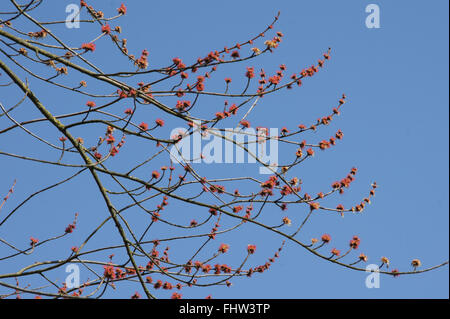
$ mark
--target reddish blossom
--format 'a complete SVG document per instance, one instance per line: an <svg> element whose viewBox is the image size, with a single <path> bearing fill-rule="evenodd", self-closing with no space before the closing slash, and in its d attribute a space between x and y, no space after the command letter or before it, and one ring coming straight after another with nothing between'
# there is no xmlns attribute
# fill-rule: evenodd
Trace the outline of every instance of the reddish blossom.
<svg viewBox="0 0 450 319"><path fill-rule="evenodd" d="M148 129L148 124L144 122L143 121L140 125L139 123L139 128L144 131L147 131Z"/></svg>
<svg viewBox="0 0 450 319"><path fill-rule="evenodd" d="M116 277L116 275L114 267L111 265L106 265L108 266L104 266L104 277L109 279L114 280Z"/></svg>
<svg viewBox="0 0 450 319"><path fill-rule="evenodd" d="M281 81L281 77L278 75L274 75L276 76L269 77L269 82L273 84L274 85L280 84L278 83Z"/></svg>
<svg viewBox="0 0 450 319"><path fill-rule="evenodd" d="M203 82L199 82L196 87L198 92L204 91L204 89L205 87Z"/></svg>
<svg viewBox="0 0 450 319"><path fill-rule="evenodd" d="M218 250L218 251L222 253L226 253L229 249L229 245L227 244L221 244Z"/></svg>
<svg viewBox="0 0 450 319"><path fill-rule="evenodd" d="M131 297L131 299L140 299L141 297L139 293L137 292L135 292Z"/></svg>
<svg viewBox="0 0 450 319"><path fill-rule="evenodd" d="M247 252L250 254L254 254L254 253L256 249L256 245L250 245L250 243L247 247Z"/></svg>
<svg viewBox="0 0 450 319"><path fill-rule="evenodd" d="M241 120L240 123L243 127L248 128L250 127L250 122L246 120Z"/></svg>
<svg viewBox="0 0 450 319"><path fill-rule="evenodd" d="M352 241L351 239L349 244L352 249L356 249L358 248L360 244L360 240L358 236L353 236Z"/></svg>
<svg viewBox="0 0 450 319"><path fill-rule="evenodd" d="M39 241L38 239L31 237L30 238L30 246L35 246Z"/></svg>
<svg viewBox="0 0 450 319"><path fill-rule="evenodd" d="M324 140L320 142L319 145L320 149L323 150L324 150L330 147L330 142L329 142L325 140Z"/></svg>
<svg viewBox="0 0 450 319"><path fill-rule="evenodd" d="M340 250L339 250L335 248L333 248L331 252L333 254L331 255L339 256L340 254Z"/></svg>
<svg viewBox="0 0 450 319"><path fill-rule="evenodd" d="M231 57L234 59L236 59L240 57L240 55L238 51L234 51L231 53Z"/></svg>
<svg viewBox="0 0 450 319"><path fill-rule="evenodd" d="M111 33L111 29L109 24L106 24L101 27L101 32L104 33L109 34Z"/></svg>
<svg viewBox="0 0 450 319"><path fill-rule="evenodd" d="M83 49L86 51L90 51L94 52L96 48L96 45L93 43L83 43L81 47Z"/></svg>
<svg viewBox="0 0 450 319"><path fill-rule="evenodd" d="M120 14L125 15L127 11L127 10L126 6L122 3L120 7L117 10L119 15Z"/></svg>
<svg viewBox="0 0 450 319"><path fill-rule="evenodd" d="M152 178L154 179L158 179L160 175L160 173L159 172L155 170L155 171L152 172Z"/></svg>
<svg viewBox="0 0 450 319"><path fill-rule="evenodd" d="M399 271L396 267L396 269L394 269L390 272L393 274L393 277L398 277L399 275Z"/></svg>
<svg viewBox="0 0 450 319"><path fill-rule="evenodd" d="M321 238L322 242L327 243L329 243L331 240L331 236L328 234L323 234Z"/></svg>
<svg viewBox="0 0 450 319"><path fill-rule="evenodd" d="M307 149L307 155L310 156L314 156L314 150L312 148L308 148L310 149Z"/></svg>
<svg viewBox="0 0 450 319"><path fill-rule="evenodd" d="M254 77L255 76L254 71L254 67L247 67L247 70L245 76L246 74L246 77L250 79Z"/></svg>

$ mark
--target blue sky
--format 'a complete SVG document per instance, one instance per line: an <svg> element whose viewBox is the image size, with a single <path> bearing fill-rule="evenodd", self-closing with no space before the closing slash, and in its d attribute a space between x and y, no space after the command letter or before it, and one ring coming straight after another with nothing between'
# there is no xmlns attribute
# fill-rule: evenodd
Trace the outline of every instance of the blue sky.
<svg viewBox="0 0 450 319"><path fill-rule="evenodd" d="M319 212L304 229L303 240L329 232L336 247L344 250L353 234L361 237L360 251L367 254L370 262L378 263L381 256L389 256L393 268L409 271L412 258L419 258L425 268L448 260L449 159L448 138L448 1L402 1L229 1L223 2L199 1L135 1L126 1L128 14L111 25L121 25L128 41L128 49L136 54L145 48L149 50L150 67L167 65L174 56L190 62L210 51L245 40L258 33L281 11L281 16L273 31L284 32L283 42L274 53L249 62L225 68L223 74L239 81L247 66L264 67L268 73L277 69L279 64L287 64L289 75L316 62L328 48L332 48L332 58L318 75L304 82L304 87L265 97L248 119L255 126L295 128L299 123L311 123L331 110L343 92L349 97L340 115L329 127L305 136L307 140L318 141L332 135L340 128L344 133L344 139L331 149L317 154L314 159L297 168L296 174L303 179L305 189L311 194L327 189L332 182L345 176L353 165L359 169L356 180L345 194L330 201L349 207L366 195L373 180L380 184L373 202L361 215L341 217ZM366 289L364 282L367 274L344 269L313 256L300 247L287 243L278 261L265 273L234 281L234 286L183 290L184 297L203 298L209 294L219 298L448 298L448 266L428 273L394 278L382 276L380 289ZM108 214L89 176L83 175L62 188L47 193L26 205L8 225L0 228L0 236L26 246L30 235L43 239L51 228L58 234L70 222L75 211L80 212L79 229L73 236L43 250L43 256L51 256L78 244L90 230L89 226L104 219ZM13 180L17 179L16 192L2 212L17 204L35 190L70 175L71 170L51 167L0 157L0 192L6 193ZM241 258L248 243L255 243L259 249L250 262L254 265L263 264L279 245L282 239L249 226L228 238L236 263ZM30 79L44 103L56 114L79 109L85 99L57 90ZM43 148L19 132L0 137L0 150L41 156ZM114 55L110 43L102 38L91 59L109 70L129 68L126 60ZM257 173L257 165L202 165L201 170L210 177L223 177ZM76 46L96 37L98 29L83 25L80 29L54 29ZM53 0L52 4L36 14L46 20L65 19L65 2ZM380 29L367 29L365 7L371 2L380 6L381 24ZM109 15L114 14L121 1L87 1ZM110 243L118 240L112 225L98 236L97 243ZM129 151L113 167L143 151L130 139ZM135 290L124 285L124 290L107 292L108 297L129 297ZM170 209L190 215L198 212L174 202ZM38 116L29 103L27 109L17 111L18 118ZM307 213L306 207L285 213L298 218ZM76 134L93 134L93 142L103 131L91 129ZM2 103L13 102L15 95L2 93ZM200 108L212 114L210 101L204 101ZM143 111L140 116L154 118L163 114ZM25 259L7 266L9 270L23 266ZM168 132L179 124L168 121L164 130ZM54 131L41 131L56 143ZM281 217L285 214L272 208L268 213ZM130 214L130 222L140 227L138 218ZM224 240L218 239L210 248L214 249ZM190 248L189 242L174 251ZM0 128L8 124L3 117ZM55 276L65 277L61 269ZM90 276L82 272L82 279Z"/></svg>

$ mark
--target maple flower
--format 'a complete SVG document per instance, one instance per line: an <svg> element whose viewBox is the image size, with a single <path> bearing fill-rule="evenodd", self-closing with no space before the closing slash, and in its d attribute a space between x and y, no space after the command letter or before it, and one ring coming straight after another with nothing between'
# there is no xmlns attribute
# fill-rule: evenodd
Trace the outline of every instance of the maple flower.
<svg viewBox="0 0 450 319"><path fill-rule="evenodd" d="M204 89L205 87L203 82L199 82L196 87L198 92L204 91Z"/></svg>
<svg viewBox="0 0 450 319"><path fill-rule="evenodd" d="M144 122L143 121L140 125L139 123L139 129L140 127L143 131L147 131L148 129L148 124Z"/></svg>
<svg viewBox="0 0 450 319"><path fill-rule="evenodd" d="M251 50L256 54L254 55L258 55L262 52L261 51L259 48L255 47L254 46Z"/></svg>
<svg viewBox="0 0 450 319"><path fill-rule="evenodd" d="M114 136L110 134L106 140L107 142L107 144L112 144L116 141L115 140Z"/></svg>
<svg viewBox="0 0 450 319"><path fill-rule="evenodd" d="M38 239L31 237L30 238L30 245L32 246L36 245L39 241Z"/></svg>
<svg viewBox="0 0 450 319"><path fill-rule="evenodd" d="M83 43L81 47L83 49L86 51L90 51L94 52L96 48L96 45L93 43Z"/></svg>
<svg viewBox="0 0 450 319"><path fill-rule="evenodd" d="M415 268L420 267L421 265L421 261L418 259L413 259L411 263L411 265Z"/></svg>
<svg viewBox="0 0 450 319"><path fill-rule="evenodd" d="M220 112L216 112L215 115L218 120L224 119L226 117L224 113Z"/></svg>
<svg viewBox="0 0 450 319"><path fill-rule="evenodd" d="M120 98L127 98L128 96L128 95L125 91L121 90L117 90L117 94L118 93Z"/></svg>
<svg viewBox="0 0 450 319"><path fill-rule="evenodd" d="M211 269L212 268L211 265L207 264L206 265L202 265L202 271L205 273L209 273L209 272Z"/></svg>
<svg viewBox="0 0 450 319"><path fill-rule="evenodd" d="M101 32L104 33L109 34L111 33L111 29L109 24L106 24L101 27Z"/></svg>
<svg viewBox="0 0 450 319"><path fill-rule="evenodd" d="M383 257L382 256L381 261L383 264L389 265L390 262L388 258L387 257Z"/></svg>
<svg viewBox="0 0 450 319"><path fill-rule="evenodd" d="M323 150L324 150L330 147L330 142L329 142L325 140L324 140L320 142L319 145L320 149Z"/></svg>
<svg viewBox="0 0 450 319"><path fill-rule="evenodd" d="M283 224L290 226L292 224L291 220L287 217L283 217L282 222L283 220Z"/></svg>
<svg viewBox="0 0 450 319"><path fill-rule="evenodd" d="M269 82L275 85L279 84L280 80L281 82L281 77L277 75L274 76L270 77L269 78Z"/></svg>
<svg viewBox="0 0 450 319"><path fill-rule="evenodd" d="M96 106L96 103L92 101L88 101L86 104L86 106L91 107L89 108L94 107Z"/></svg>
<svg viewBox="0 0 450 319"><path fill-rule="evenodd" d="M231 57L235 59L240 57L240 55L238 51L234 51L231 53Z"/></svg>
<svg viewBox="0 0 450 319"><path fill-rule="evenodd" d="M392 276L395 277L399 276L399 270L398 269L394 269L390 272L394 275Z"/></svg>
<svg viewBox="0 0 450 319"><path fill-rule="evenodd" d="M331 240L331 236L328 234L323 234L321 238L322 242L327 243L329 243Z"/></svg>
<svg viewBox="0 0 450 319"><path fill-rule="evenodd" d="M236 115L238 108L236 105L237 104L232 104L229 109L229 112L234 115Z"/></svg>
<svg viewBox="0 0 450 319"><path fill-rule="evenodd" d="M250 245L250 243L247 247L247 252L250 254L254 254L254 253L256 249L256 245Z"/></svg>
<svg viewBox="0 0 450 319"><path fill-rule="evenodd" d="M229 249L229 245L227 244L221 244L218 250L218 251L222 253L226 253Z"/></svg>
<svg viewBox="0 0 450 319"><path fill-rule="evenodd" d="M367 257L365 254L362 253L359 255L359 259L362 261L366 262L368 258Z"/></svg>
<svg viewBox="0 0 450 319"><path fill-rule="evenodd" d="M350 242L350 247L353 249L357 249L359 247L360 241L359 237L357 236L353 236L352 240Z"/></svg>
<svg viewBox="0 0 450 319"><path fill-rule="evenodd" d="M72 233L73 231L76 227L76 225L74 224L70 224L66 227L65 232L66 233Z"/></svg>
<svg viewBox="0 0 450 319"><path fill-rule="evenodd" d="M255 76L254 71L254 67L247 67L246 76L246 77L250 79L254 77Z"/></svg>
<svg viewBox="0 0 450 319"><path fill-rule="evenodd" d="M333 248L331 252L333 255L338 256L340 255L340 250L339 250L335 248Z"/></svg>
<svg viewBox="0 0 450 319"><path fill-rule="evenodd" d="M173 287L171 283L167 282L166 281L163 285L163 289L167 290L171 290Z"/></svg>
<svg viewBox="0 0 450 319"><path fill-rule="evenodd" d="M134 292L136 293L132 295L131 298L132 299L140 299L141 297L139 293L138 292Z"/></svg>
<svg viewBox="0 0 450 319"><path fill-rule="evenodd" d="M154 284L154 288L157 289L159 289L161 286L162 288L163 282L160 280L159 280Z"/></svg>
<svg viewBox="0 0 450 319"><path fill-rule="evenodd" d="M160 173L159 172L155 170L155 171L152 172L152 178L154 179L158 179L160 175Z"/></svg>
<svg viewBox="0 0 450 319"><path fill-rule="evenodd" d="M122 3L120 7L117 10L119 15L120 14L125 15L127 11L127 10L126 6Z"/></svg>
<svg viewBox="0 0 450 319"><path fill-rule="evenodd" d="M320 208L320 204L316 202L310 202L309 205L311 210L315 210Z"/></svg>
<svg viewBox="0 0 450 319"><path fill-rule="evenodd" d="M106 265L108 266L104 266L104 277L110 279L114 280L116 277L116 275L114 267L111 265Z"/></svg>
<svg viewBox="0 0 450 319"><path fill-rule="evenodd" d="M157 125L161 127L164 126L164 120L160 119L156 119L155 122Z"/></svg>
<svg viewBox="0 0 450 319"><path fill-rule="evenodd" d="M343 137L343 132L340 130L338 130L335 135L336 138L338 139L342 139Z"/></svg>
<svg viewBox="0 0 450 319"><path fill-rule="evenodd" d="M174 292L171 297L171 299L181 299L182 297L182 295L176 292Z"/></svg>
<svg viewBox="0 0 450 319"><path fill-rule="evenodd" d="M233 208L233 212L236 213L237 213L243 209L243 207L239 205L240 206L234 206Z"/></svg>
<svg viewBox="0 0 450 319"><path fill-rule="evenodd" d="M311 148L310 147L307 151L307 154L310 156L314 156L314 150Z"/></svg>
<svg viewBox="0 0 450 319"><path fill-rule="evenodd" d="M245 120L241 120L243 121L240 121L240 123L243 127L248 128L250 127L250 125L249 121Z"/></svg>
<svg viewBox="0 0 450 319"><path fill-rule="evenodd" d="M178 65L183 62L182 61L180 58L176 57L177 58L173 58L172 60L175 65Z"/></svg>
<svg viewBox="0 0 450 319"><path fill-rule="evenodd" d="M267 47L272 48L276 48L278 45L276 41L272 40L266 40L264 43Z"/></svg>

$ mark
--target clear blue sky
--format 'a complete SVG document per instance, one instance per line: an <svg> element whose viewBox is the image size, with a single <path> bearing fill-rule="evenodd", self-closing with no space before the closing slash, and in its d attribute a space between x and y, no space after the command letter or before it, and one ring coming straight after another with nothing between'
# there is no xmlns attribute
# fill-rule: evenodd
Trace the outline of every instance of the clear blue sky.
<svg viewBox="0 0 450 319"><path fill-rule="evenodd" d="M226 75L238 79L247 66L263 67L272 73L282 62L288 66L288 75L316 62L328 47L332 47L332 58L318 75L304 82L304 87L265 98L248 120L255 126L295 128L299 123L311 123L331 110L343 92L349 97L341 116L328 127L305 137L309 141L317 141L330 136L339 128L344 132L344 139L331 149L317 154L314 160L297 169L297 175L303 179L305 189L311 194L327 189L332 182L345 176L353 165L359 169L355 182L343 196L330 201L331 205L342 202L347 208L367 194L372 181L380 185L372 204L360 215L348 215L343 219L336 215L317 213L300 238L306 239L328 233L333 237L333 247L345 249L352 235L361 236L360 251L367 254L370 262L378 263L381 256L389 256L393 268L409 271L412 258L419 258L426 268L448 259L448 214L449 210L448 87L448 1L257 1L126 1L128 14L111 25L121 25L131 51L137 53L147 47L151 67L165 65L175 56L192 61L210 51L232 45L259 33L280 10L281 16L274 30L284 32L283 42L275 53L250 63L231 67ZM366 274L341 268L311 255L300 247L288 242L278 261L266 273L236 280L231 288L184 289L184 297L247 298L449 298L448 266L425 274L395 278L382 276L380 289L367 289L364 285ZM43 249L43 255L55 258L53 254L77 245L88 232L90 223L102 220L108 213L88 175L84 175L59 190L49 192L26 205L7 227L0 227L0 237L10 239L23 247L27 245L29 236L44 238L50 229L59 234L77 210L80 214L79 231L55 246ZM44 166L0 157L0 192L6 193L14 179L18 180L15 195L1 213L23 200L34 190L70 175L70 170ZM248 243L255 243L259 249L250 262L254 265L263 264L279 245L281 239L250 227L229 239L236 260L240 260ZM32 79L44 103L55 113L64 113L79 109L83 100L59 90L44 93L42 84ZM17 132L0 137L0 149L13 152L42 155L32 140ZM257 173L257 165L223 165L203 168L210 177L223 177ZM103 38L93 56L95 61L112 70L120 62L126 70L126 60L110 56L111 45ZM83 26L77 30L62 30L59 34L69 37L74 45L94 39L99 30ZM367 29L365 7L371 3L379 4L381 12L381 29ZM65 18L64 3L54 0L38 13L47 20ZM87 1L110 16L122 1ZM99 243L118 242L113 227L98 236ZM129 297L135 290L106 293L110 297ZM194 214L189 208L173 203L171 209ZM285 213L302 218L307 211L303 208ZM13 98L2 91L2 103L13 102ZM8 266L8 270L24 266L25 260ZM19 118L37 114L29 109L27 114L17 112ZM63 280L65 273L61 270L54 274ZM210 248L215 249L223 240L219 238ZM165 129L169 130L177 124L168 122ZM86 279L92 276L84 271L81 278ZM283 215L279 210L265 213ZM0 128L8 124L3 117ZM96 130L93 141L102 133ZM139 221L130 215L131 222ZM48 135L56 142L56 136Z"/></svg>

